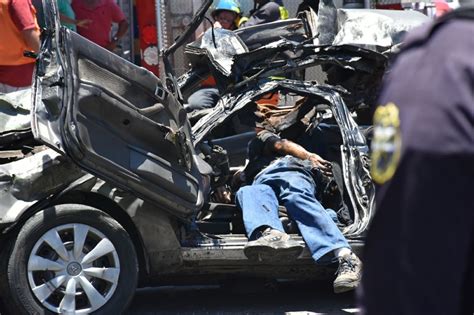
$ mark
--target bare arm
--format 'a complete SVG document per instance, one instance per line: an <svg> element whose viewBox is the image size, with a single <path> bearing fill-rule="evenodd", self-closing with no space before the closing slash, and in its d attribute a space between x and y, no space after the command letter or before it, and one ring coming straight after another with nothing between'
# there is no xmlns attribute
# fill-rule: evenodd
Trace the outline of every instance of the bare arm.
<svg viewBox="0 0 474 315"><path fill-rule="evenodd" d="M107 49L113 51L117 46L118 41L127 32L129 23L125 20L122 20L119 24L117 32L113 37L112 41L106 46Z"/></svg>
<svg viewBox="0 0 474 315"><path fill-rule="evenodd" d="M114 37L118 38L119 39L123 37L126 33L128 29L129 24L126 20L122 20L118 25L118 29L117 32Z"/></svg>
<svg viewBox="0 0 474 315"><path fill-rule="evenodd" d="M65 15L60 13L60 21L64 23L71 24L76 24L76 20L73 19Z"/></svg>
<svg viewBox="0 0 474 315"><path fill-rule="evenodd" d="M32 49L32 51L37 52L39 52L40 46L40 33L38 30L34 29L29 29L27 30L23 30L21 33L24 40L28 47Z"/></svg>
<svg viewBox="0 0 474 315"><path fill-rule="evenodd" d="M61 22L69 24L73 24L82 27L87 28L88 26L92 21L88 19L80 20L76 20L69 17L63 14L60 14L60 18Z"/></svg>
<svg viewBox="0 0 474 315"><path fill-rule="evenodd" d="M320 169L323 173L327 175L331 175L331 164L316 154L308 151L298 144L286 139L281 139L273 143L273 147L271 149L275 152L281 155L291 155L295 157L299 158L303 160L310 160L313 166L314 167Z"/></svg>

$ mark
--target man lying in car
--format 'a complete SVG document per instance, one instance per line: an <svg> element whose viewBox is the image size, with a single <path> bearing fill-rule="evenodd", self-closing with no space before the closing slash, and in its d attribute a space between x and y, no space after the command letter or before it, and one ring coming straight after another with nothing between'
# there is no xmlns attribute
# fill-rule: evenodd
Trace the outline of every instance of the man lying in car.
<svg viewBox="0 0 474 315"><path fill-rule="evenodd" d="M236 202L242 211L244 224L249 241L244 248L244 253L249 259L263 261L275 261L296 258L301 254L303 247L284 232L284 228L278 216L278 204L285 206L291 218L295 220L302 235L311 253L312 258L319 264L325 264L338 261L339 265L336 278L333 284L335 294L355 289L360 282L362 265L359 258L353 253L349 244L337 226L337 217L333 209L325 209L316 197L316 190L321 188L321 178L331 174L331 164L316 154L308 151L301 146L287 139L282 139L274 133L264 130L258 133L256 138L249 143L248 150L249 162L243 171L235 174L234 181L237 185L244 184L236 193Z"/></svg>

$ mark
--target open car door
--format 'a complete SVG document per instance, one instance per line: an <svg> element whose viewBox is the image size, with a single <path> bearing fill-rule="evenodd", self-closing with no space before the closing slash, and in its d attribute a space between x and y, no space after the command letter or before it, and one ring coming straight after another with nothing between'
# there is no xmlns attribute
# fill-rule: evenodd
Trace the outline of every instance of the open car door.
<svg viewBox="0 0 474 315"><path fill-rule="evenodd" d="M37 72L34 88L34 97L32 127L35 137L61 152L65 153L85 170L121 188L132 191L137 195L182 218L187 218L203 204L204 181L202 175L202 164L198 162L191 140L190 126L185 112L175 96L164 88L161 81L150 72L134 65L85 39L76 33L59 27L54 1L44 1L47 27L37 65Z"/></svg>

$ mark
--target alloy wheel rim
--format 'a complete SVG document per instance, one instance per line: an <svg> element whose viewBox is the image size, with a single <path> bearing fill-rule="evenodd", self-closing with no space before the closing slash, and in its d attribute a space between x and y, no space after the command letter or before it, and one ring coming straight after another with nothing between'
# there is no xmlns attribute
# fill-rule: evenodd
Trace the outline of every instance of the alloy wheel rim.
<svg viewBox="0 0 474 315"><path fill-rule="evenodd" d="M88 225L82 224L65 224L51 229L42 235L35 244L28 259L27 270L29 286L37 300L47 309L56 313L73 313L77 314L94 312L107 303L113 295L118 283L120 272L119 258L115 246L105 235L98 230Z"/></svg>

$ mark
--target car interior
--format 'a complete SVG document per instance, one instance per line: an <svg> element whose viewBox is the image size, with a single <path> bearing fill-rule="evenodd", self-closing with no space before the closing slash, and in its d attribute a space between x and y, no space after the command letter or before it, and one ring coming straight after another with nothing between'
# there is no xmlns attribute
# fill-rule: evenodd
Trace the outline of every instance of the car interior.
<svg viewBox="0 0 474 315"><path fill-rule="evenodd" d="M234 115L229 117L226 122L220 125L211 132L203 142L207 145L221 147L227 152L230 170L226 185L231 186L230 179L235 171L243 168L246 161L246 151L248 142L256 136L256 126L266 125L266 127L281 132L282 137L295 140L311 151L319 154L333 163L334 177L328 179L319 196L324 207L335 210L338 215L339 224L341 228L353 223L353 210L345 192L341 171L341 158L340 147L343 143L339 127L333 118L329 105L324 103L320 99L309 96L302 96L292 92L281 90L269 94L254 102L250 102L247 106ZM245 235L245 230L243 225L241 212L235 204L225 204L214 202L211 191L210 201L197 215L196 222L201 232L214 237L223 238L234 235ZM298 229L296 224L288 215L284 206L280 206L280 218L287 233L298 234ZM236 188L232 186L234 194Z"/></svg>

